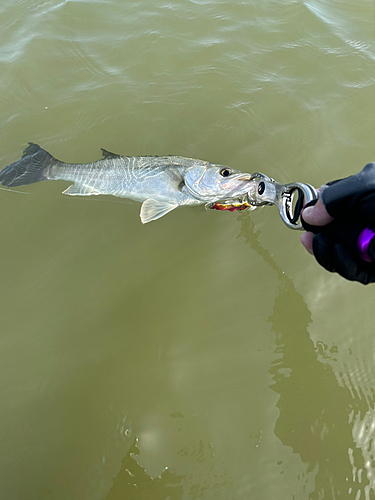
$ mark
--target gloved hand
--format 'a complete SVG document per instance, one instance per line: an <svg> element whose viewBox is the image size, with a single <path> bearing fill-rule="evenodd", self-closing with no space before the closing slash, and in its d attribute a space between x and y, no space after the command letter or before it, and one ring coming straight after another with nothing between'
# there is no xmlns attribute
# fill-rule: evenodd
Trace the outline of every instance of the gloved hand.
<svg viewBox="0 0 375 500"><path fill-rule="evenodd" d="M303 227L308 232L303 234L301 238L302 243L316 258L319 264L331 272L336 272L346 279L367 284L375 281L375 163L370 163L359 173L344 179L331 182L321 188L319 201L312 207L313 202L303 209L301 218Z"/></svg>

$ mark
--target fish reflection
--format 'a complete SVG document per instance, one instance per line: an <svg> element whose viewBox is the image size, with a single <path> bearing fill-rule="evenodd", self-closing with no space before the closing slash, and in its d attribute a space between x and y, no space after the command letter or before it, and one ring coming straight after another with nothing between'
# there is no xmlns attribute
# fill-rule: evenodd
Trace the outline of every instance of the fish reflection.
<svg viewBox="0 0 375 500"><path fill-rule="evenodd" d="M369 410L369 404L365 399L354 396L348 387L339 385L338 381L325 351L320 344L316 349L309 335L308 326L311 321L311 314L301 294L297 292L291 279L286 276L273 259L270 253L259 244L260 231L254 231L254 225L248 217L242 217L242 229L239 235L258 253L277 274L279 285L273 311L269 318L276 336L276 357L270 370L274 383L270 388L280 395L277 405L280 413L275 426L275 434L285 446L290 446L307 466L307 472L315 472L315 489L308 499L339 498L361 498L361 491L365 492L365 498L369 498L369 492L374 486L375 470L373 463L375 452L375 413ZM366 415L365 422L360 419L359 415ZM356 415L353 430L351 425L355 414Z"/></svg>

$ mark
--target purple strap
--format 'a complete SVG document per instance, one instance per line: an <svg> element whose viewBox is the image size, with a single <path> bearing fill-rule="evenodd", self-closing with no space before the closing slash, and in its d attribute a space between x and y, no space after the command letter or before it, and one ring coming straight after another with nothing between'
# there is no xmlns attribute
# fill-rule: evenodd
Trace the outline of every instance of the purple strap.
<svg viewBox="0 0 375 500"><path fill-rule="evenodd" d="M369 228L365 228L360 234L357 240L357 249L360 256L364 261L369 262L373 262L373 259L368 253L369 246L372 240L375 236L375 230Z"/></svg>

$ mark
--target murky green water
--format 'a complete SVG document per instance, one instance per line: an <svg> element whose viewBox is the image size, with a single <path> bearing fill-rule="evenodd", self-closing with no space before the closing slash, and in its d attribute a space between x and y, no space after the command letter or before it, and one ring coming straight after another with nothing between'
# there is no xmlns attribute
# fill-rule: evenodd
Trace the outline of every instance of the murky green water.
<svg viewBox="0 0 375 500"><path fill-rule="evenodd" d="M200 208L181 208L152 224L141 226L138 203L113 199L72 199L59 194L68 184L59 182L26 186L27 195L0 191L1 228L0 431L0 497L8 500L315 499L375 499L375 392L374 287L349 283L322 270L299 244L299 235L287 229L271 206L246 214L221 213ZM176 154L217 162L250 172L261 171L282 182L303 181L317 185L356 172L375 157L374 134L374 3L369 0L219 1L213 0L129 1L16 1L0 5L1 167L19 158L27 141L37 142L64 161L88 162L100 157L100 147L125 155Z"/></svg>

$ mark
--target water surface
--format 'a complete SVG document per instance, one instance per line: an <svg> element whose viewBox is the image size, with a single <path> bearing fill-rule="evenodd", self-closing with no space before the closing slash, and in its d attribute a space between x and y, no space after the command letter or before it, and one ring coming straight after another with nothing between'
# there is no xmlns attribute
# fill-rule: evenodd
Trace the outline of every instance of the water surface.
<svg viewBox="0 0 375 500"><path fill-rule="evenodd" d="M146 226L139 222L139 203L112 198L74 199L60 195L68 184L61 181L19 188L28 195L0 191L2 279L0 289L1 497L8 500L237 499L315 500L326 498L374 499L375 382L373 288L347 282L322 270L299 244L299 234L287 229L272 206L241 214L206 211L201 207L181 208ZM303 181L316 185L357 172L374 157L374 5L370 0L242 1L185 0L163 1L16 1L0 6L1 167L15 161L28 141L36 142L64 161L85 162L100 158L100 147L123 155L175 154L209 160L249 172L260 171L282 182Z"/></svg>

